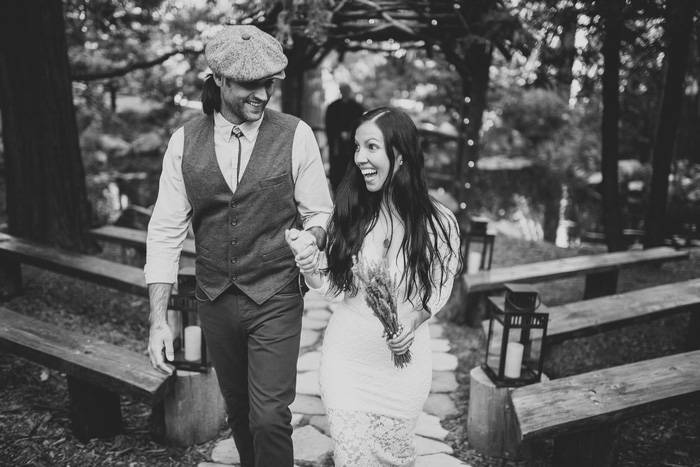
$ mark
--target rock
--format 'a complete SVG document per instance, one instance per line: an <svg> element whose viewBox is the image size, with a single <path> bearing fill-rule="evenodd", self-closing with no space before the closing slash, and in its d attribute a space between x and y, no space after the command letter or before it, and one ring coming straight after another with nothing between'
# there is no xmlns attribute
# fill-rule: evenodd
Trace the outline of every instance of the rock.
<svg viewBox="0 0 700 467"><path fill-rule="evenodd" d="M293 412L308 415L325 415L325 409L321 400L319 397L297 394L295 399L289 408Z"/></svg>
<svg viewBox="0 0 700 467"><path fill-rule="evenodd" d="M320 396L319 376L318 371L306 371L308 372L298 373L297 375L296 390L297 394L306 395Z"/></svg>
<svg viewBox="0 0 700 467"><path fill-rule="evenodd" d="M449 455L442 453L438 454L435 454L423 456L418 456L415 466L416 467L472 467L468 464L466 464L459 460Z"/></svg>
<svg viewBox="0 0 700 467"><path fill-rule="evenodd" d="M453 392L458 389L458 384L454 372L450 371L433 371L430 393L448 393Z"/></svg>
<svg viewBox="0 0 700 467"><path fill-rule="evenodd" d="M225 464L240 464L240 456L238 451L232 438L228 438L217 443L212 451L211 457L214 462Z"/></svg>
<svg viewBox="0 0 700 467"><path fill-rule="evenodd" d="M453 371L457 368L458 360L456 356L452 354L440 352L432 352L432 364L434 372L439 371Z"/></svg>
<svg viewBox="0 0 700 467"><path fill-rule="evenodd" d="M445 443L420 436L416 436L416 449L419 456L442 453L449 454L453 454L453 449Z"/></svg>
<svg viewBox="0 0 700 467"><path fill-rule="evenodd" d="M308 462L318 465L323 465L332 457L333 451L333 444L331 438L321 433L312 426L308 425L294 430L292 436L295 461L299 463Z"/></svg>
<svg viewBox="0 0 700 467"><path fill-rule="evenodd" d="M318 351L310 351L299 357L297 364L297 371L300 372L313 371L317 371L320 365L321 353Z"/></svg>
<svg viewBox="0 0 700 467"><path fill-rule="evenodd" d="M449 431L443 428L438 417L424 412L422 412L419 416L416 429L416 435L441 441L444 441L449 433Z"/></svg>
<svg viewBox="0 0 700 467"><path fill-rule="evenodd" d="M428 413L436 416L442 419L449 415L454 414L457 410L456 405L450 396L446 394L436 393L431 393L428 398L424 406L424 411Z"/></svg>

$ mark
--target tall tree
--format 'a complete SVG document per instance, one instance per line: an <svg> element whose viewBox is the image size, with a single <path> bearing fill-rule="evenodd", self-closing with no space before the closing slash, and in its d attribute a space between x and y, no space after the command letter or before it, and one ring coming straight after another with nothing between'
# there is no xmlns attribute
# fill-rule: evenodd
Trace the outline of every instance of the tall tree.
<svg viewBox="0 0 700 467"><path fill-rule="evenodd" d="M601 164L603 177L602 188L603 223L606 234L606 241L609 252L622 250L622 229L618 180L618 171L619 117L620 113L619 86L621 35L624 26L623 15L625 0L597 0L603 26L603 38L602 53L604 61L604 70L602 79L603 87L602 156Z"/></svg>
<svg viewBox="0 0 700 467"><path fill-rule="evenodd" d="M86 232L90 225L90 212L73 105L62 5L61 0L25 0L0 3L0 106L2 110L3 136L5 149L8 228L11 234L74 250L89 251L92 246Z"/></svg>
<svg viewBox="0 0 700 467"><path fill-rule="evenodd" d="M677 0L669 3L668 23L665 32L667 39L666 68L662 101L658 121L652 159L653 170L652 175L649 206L645 222L645 233L644 244L646 248L662 245L664 237L664 223L667 205L670 168L680 116L679 110L683 103L683 85L685 78L690 48L694 18L697 11L697 0Z"/></svg>

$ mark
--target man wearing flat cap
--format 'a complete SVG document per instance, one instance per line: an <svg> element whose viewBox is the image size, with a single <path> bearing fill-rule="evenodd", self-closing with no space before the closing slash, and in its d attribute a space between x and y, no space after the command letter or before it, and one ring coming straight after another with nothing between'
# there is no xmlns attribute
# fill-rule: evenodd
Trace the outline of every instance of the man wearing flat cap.
<svg viewBox="0 0 700 467"><path fill-rule="evenodd" d="M295 396L296 364L299 350L303 304L298 264L312 261L318 250L325 247L325 228L332 206L319 149L310 126L295 117L266 108L277 79L284 79L287 60L278 41L254 26L224 26L205 47L205 58L213 74L205 80L202 96L204 116L193 119L173 134L165 154L158 196L148 230L146 276L151 302L149 349L151 364L162 373L172 372L163 359L173 360L172 333L166 321L167 303L178 272L179 255L190 224L194 229L196 248L196 299L202 329L227 407L227 418L244 467L293 467L291 414L289 407ZM294 256L285 239L285 230L299 229Z"/></svg>

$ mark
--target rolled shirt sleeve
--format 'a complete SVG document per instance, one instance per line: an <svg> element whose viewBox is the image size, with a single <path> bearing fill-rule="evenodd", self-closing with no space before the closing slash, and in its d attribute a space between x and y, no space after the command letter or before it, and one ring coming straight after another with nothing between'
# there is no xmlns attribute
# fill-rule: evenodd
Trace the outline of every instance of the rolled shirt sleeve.
<svg viewBox="0 0 700 467"><path fill-rule="evenodd" d="M162 173L160 178L158 195L148 227L146 264L144 268L146 283L175 283L177 279L180 255L190 222L192 211L192 207L187 197L181 168L184 143L184 129L180 128L172 135L163 159Z"/></svg>
<svg viewBox="0 0 700 467"><path fill-rule="evenodd" d="M295 170L294 177L295 188L294 193L298 211L302 218L304 230L313 227L320 227L326 230L333 206L323 163L315 136L310 126L301 120L295 132L292 152L292 156Z"/></svg>

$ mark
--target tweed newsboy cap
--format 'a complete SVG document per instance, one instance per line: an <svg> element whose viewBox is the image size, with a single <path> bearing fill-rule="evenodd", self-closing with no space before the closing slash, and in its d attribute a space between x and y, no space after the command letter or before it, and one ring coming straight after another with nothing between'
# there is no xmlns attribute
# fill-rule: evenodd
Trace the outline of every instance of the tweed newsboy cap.
<svg viewBox="0 0 700 467"><path fill-rule="evenodd" d="M287 65L288 61L279 42L274 37L251 25L233 25L226 26L209 41L205 49L205 58L210 68L215 75L233 80L237 82L247 82L270 78L284 79L285 75L284 70Z"/></svg>

